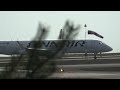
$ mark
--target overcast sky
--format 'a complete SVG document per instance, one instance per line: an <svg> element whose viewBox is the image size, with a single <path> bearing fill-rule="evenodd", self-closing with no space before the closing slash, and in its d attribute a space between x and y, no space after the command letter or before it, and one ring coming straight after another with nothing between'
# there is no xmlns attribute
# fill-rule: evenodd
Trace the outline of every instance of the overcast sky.
<svg viewBox="0 0 120 90"><path fill-rule="evenodd" d="M96 39L102 41L107 44L113 48L113 51L111 52L120 52L120 42L119 38L120 34L120 11L0 11L0 41L7 40L5 41L12 40L31 40L35 35L38 27L38 23L41 22L47 26L51 27L50 28L50 32L49 35L47 39L57 39L60 29L64 27L65 21L69 19L75 23L75 25L80 24L81 26L81 28L79 34L76 39L84 39L85 37L85 31L84 24L87 24L87 30L92 30L102 35L104 38L102 39L93 35L87 35L87 39Z"/></svg>

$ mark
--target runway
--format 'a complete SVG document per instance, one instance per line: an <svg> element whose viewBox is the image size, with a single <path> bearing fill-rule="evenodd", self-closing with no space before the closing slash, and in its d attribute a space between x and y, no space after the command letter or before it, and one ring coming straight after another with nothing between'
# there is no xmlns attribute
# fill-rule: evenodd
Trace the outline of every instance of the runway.
<svg viewBox="0 0 120 90"><path fill-rule="evenodd" d="M74 73L70 72L72 73L55 73L48 78L55 79L120 79L120 73L119 72L113 73L105 72L107 73L99 72L87 72L89 71L86 72L82 71L79 73L75 72L77 73L73 72Z"/></svg>
<svg viewBox="0 0 120 90"><path fill-rule="evenodd" d="M56 72L54 73L50 76L49 75L49 79L57 78L58 79L66 79L64 78L70 79L68 78L73 79L120 79L120 55L116 54L117 55L113 55L109 54L110 55L103 55L102 57L98 56L98 59L94 60L92 55L87 57L86 59L84 56L76 55L64 56L60 58L55 60L56 66ZM0 71L4 70L4 67L6 63L9 63L10 59L9 57L0 57ZM61 73L61 68L64 71L62 72Z"/></svg>

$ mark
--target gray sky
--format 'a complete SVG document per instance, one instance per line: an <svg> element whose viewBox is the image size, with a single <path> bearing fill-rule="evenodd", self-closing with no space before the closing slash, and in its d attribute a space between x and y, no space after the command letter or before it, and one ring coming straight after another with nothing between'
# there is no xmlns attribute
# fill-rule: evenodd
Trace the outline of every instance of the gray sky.
<svg viewBox="0 0 120 90"><path fill-rule="evenodd" d="M119 38L120 32L120 11L0 11L0 41L6 40L31 40L34 36L36 33L38 27L38 23L41 22L44 24L45 24L50 27L50 31L49 35L47 39L57 39L60 29L63 28L64 25L66 20L68 20L68 19L72 21L76 24L80 24L81 26L81 28L79 34L76 39L84 39L85 37L85 33L84 24L87 24L87 28L88 30L92 30L104 36L104 38L102 39L93 35L87 35L87 39L96 39L102 41L107 44L113 48L113 51L111 52L120 52L120 42Z"/></svg>

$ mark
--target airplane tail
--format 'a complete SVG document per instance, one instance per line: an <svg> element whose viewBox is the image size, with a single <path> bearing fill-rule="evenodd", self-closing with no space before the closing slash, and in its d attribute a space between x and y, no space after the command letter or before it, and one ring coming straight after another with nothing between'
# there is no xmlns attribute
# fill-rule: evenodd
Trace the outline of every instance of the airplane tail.
<svg viewBox="0 0 120 90"><path fill-rule="evenodd" d="M93 31L89 30L88 29L88 34L93 34L101 38L105 38L103 36Z"/></svg>

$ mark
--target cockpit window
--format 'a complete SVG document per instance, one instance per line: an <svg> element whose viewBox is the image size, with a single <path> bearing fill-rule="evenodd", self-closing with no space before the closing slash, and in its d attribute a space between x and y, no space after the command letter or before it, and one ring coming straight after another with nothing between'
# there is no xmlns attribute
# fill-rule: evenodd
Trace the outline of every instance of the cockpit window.
<svg viewBox="0 0 120 90"><path fill-rule="evenodd" d="M99 44L104 44L101 42L99 42Z"/></svg>

